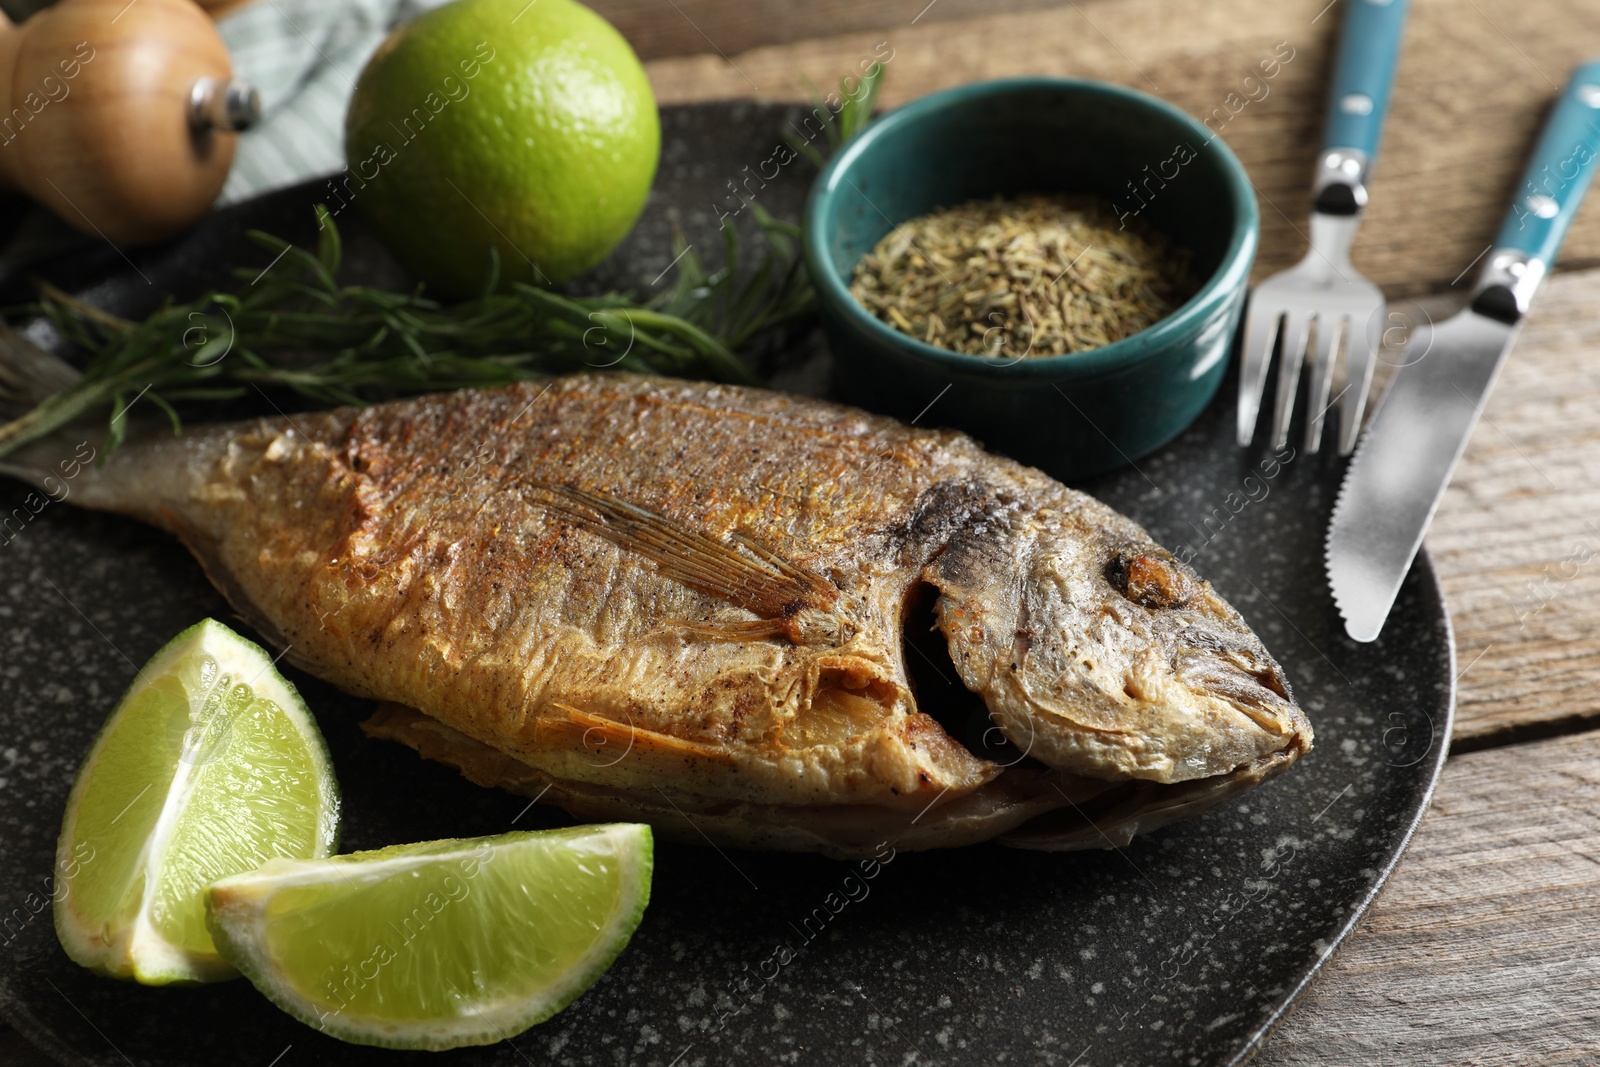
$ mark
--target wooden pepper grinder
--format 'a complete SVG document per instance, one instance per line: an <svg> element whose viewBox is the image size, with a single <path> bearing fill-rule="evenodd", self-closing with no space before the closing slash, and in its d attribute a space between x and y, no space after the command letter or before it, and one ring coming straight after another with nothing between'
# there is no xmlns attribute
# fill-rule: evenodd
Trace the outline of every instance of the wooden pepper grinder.
<svg viewBox="0 0 1600 1067"><path fill-rule="evenodd" d="M233 79L229 55L209 16L191 0L62 0L16 26L0 14L0 188L24 192L78 229L117 242L145 242L165 238L196 222L209 210L223 184L233 158L237 132L259 118L259 98L251 87Z"/></svg>

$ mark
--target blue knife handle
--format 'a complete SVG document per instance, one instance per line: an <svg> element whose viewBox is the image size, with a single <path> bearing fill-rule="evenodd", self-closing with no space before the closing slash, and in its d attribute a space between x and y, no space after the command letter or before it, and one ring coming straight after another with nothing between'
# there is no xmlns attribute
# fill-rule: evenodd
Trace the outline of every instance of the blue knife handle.
<svg viewBox="0 0 1600 1067"><path fill-rule="evenodd" d="M1495 242L1495 247L1523 252L1547 265L1552 264L1600 161L1600 59L1576 67L1550 115Z"/></svg>
<svg viewBox="0 0 1600 1067"><path fill-rule="evenodd" d="M1369 160L1376 156L1396 68L1409 0L1347 0L1336 58L1322 148L1353 148L1365 153Z"/></svg>

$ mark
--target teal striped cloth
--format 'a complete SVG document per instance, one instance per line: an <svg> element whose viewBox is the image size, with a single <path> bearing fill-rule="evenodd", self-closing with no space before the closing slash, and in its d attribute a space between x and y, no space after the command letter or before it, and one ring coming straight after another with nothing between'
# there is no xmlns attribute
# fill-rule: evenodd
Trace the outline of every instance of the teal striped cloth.
<svg viewBox="0 0 1600 1067"><path fill-rule="evenodd" d="M257 0L219 20L218 28L231 54L235 75L253 84L262 95L263 121L240 135L234 162L218 203L231 203L344 168L342 141L344 116L355 83L367 58L393 27L446 0Z"/></svg>

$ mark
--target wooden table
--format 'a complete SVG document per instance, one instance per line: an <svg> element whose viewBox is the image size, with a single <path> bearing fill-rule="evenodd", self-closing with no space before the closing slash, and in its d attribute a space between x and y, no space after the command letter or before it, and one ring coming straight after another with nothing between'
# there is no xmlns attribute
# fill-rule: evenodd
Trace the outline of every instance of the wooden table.
<svg viewBox="0 0 1600 1067"><path fill-rule="evenodd" d="M1600 731L1600 516L1600 269L1600 201L1584 210L1488 407L1427 540L1450 600L1459 647L1460 699L1451 762L1413 847L1369 917L1255 1062L1266 1065L1491 1063L1547 1066L1600 1062ZM802 76L827 87L885 42L892 50L883 99L891 106L945 85L1023 73L1095 76L1153 91L1199 116L1212 115L1281 41L1294 51L1265 96L1227 118L1221 133L1247 166L1259 192L1264 235L1258 277L1299 257L1323 94L1341 7L1337 0L886 0L868 5L855 0L590 0L629 36L646 60L661 103L733 97L803 98ZM1460 296L1492 235L1544 113L1572 64L1600 52L1600 5L1588 0L1415 0L1387 133L1354 262L1393 299L1436 314Z"/></svg>
<svg viewBox="0 0 1600 1067"><path fill-rule="evenodd" d="M1451 606L1458 641L1460 698L1451 760L1415 843L1369 917L1255 1061L1265 1065L1442 1064L1574 1064L1600 1061L1600 731L1600 501L1600 193L1579 218L1488 406L1427 539ZM801 77L829 87L883 42L892 50L882 99L889 107L938 88L982 78L1034 73L1099 77L1154 92L1213 122L1247 167L1258 190L1264 227L1258 279L1302 255L1309 181L1341 4L1336 0L1027 0L982 4L974 0L815 0L802 6L778 0L601 0L594 5L621 26L644 54L663 103L734 96L787 99L805 95ZM1600 54L1600 5L1582 0L1414 0L1387 132L1354 262L1413 317L1459 304L1491 239L1549 105L1575 63ZM1224 101L1282 41L1294 52L1266 94L1230 116Z"/></svg>

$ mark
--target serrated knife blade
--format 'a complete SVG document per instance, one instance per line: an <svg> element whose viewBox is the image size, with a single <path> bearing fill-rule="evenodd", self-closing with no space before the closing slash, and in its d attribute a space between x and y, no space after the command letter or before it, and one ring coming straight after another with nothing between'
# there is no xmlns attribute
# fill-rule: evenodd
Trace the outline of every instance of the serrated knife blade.
<svg viewBox="0 0 1600 1067"><path fill-rule="evenodd" d="M1422 348L1421 358L1397 371L1350 463L1334 511L1327 538L1326 563L1331 592L1352 639L1365 642L1376 640L1480 414L1483 403L1519 329L1468 309L1433 329L1421 328L1406 351Z"/></svg>
<svg viewBox="0 0 1600 1067"><path fill-rule="evenodd" d="M1576 68L1552 113L1475 287L1471 305L1442 324L1417 330L1352 459L1336 502L1326 542L1326 569L1333 597L1351 639L1364 642L1376 641L1518 331L1532 296L1554 257L1600 162L1600 60Z"/></svg>

